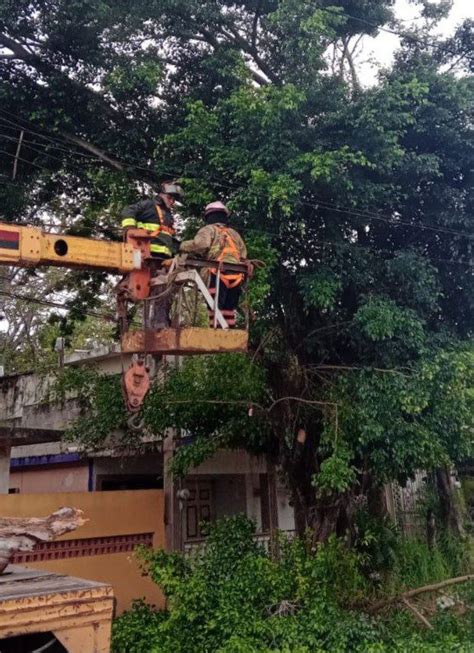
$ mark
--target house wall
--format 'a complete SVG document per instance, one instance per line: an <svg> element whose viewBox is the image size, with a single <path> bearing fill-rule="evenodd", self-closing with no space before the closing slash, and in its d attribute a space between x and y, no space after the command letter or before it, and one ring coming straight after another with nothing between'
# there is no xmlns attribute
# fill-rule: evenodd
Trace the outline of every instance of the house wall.
<svg viewBox="0 0 474 653"><path fill-rule="evenodd" d="M246 501L246 514L251 520L255 522L257 531L261 531L262 527L261 493L260 482L260 475L257 473L249 473L245 475Z"/></svg>
<svg viewBox="0 0 474 653"><path fill-rule="evenodd" d="M217 518L242 512L255 522L257 531L262 531L262 492L260 475L268 472L265 458L252 456L243 450L221 450L202 464L190 471L190 477L200 476L214 479L215 501L215 513ZM279 481L277 487L278 528L292 532L295 528L293 507L290 505L288 489Z"/></svg>
<svg viewBox="0 0 474 653"><path fill-rule="evenodd" d="M139 543L148 543L157 548L164 548L164 499L162 490L147 490L141 491L96 492L0 495L0 514L4 517L36 517L48 515L65 505L82 509L88 522L79 529L62 536L52 543L41 544L30 554L21 554L15 558L15 562L26 566L112 584L117 602L118 614L130 607L133 599L144 597L148 602L162 607L164 603L162 595L155 584L148 578L143 576L133 553L133 548Z"/></svg>
<svg viewBox="0 0 474 653"><path fill-rule="evenodd" d="M213 477L215 502L215 518L219 519L223 517L237 514L246 513L246 488L244 475L220 475Z"/></svg>
<svg viewBox="0 0 474 653"><path fill-rule="evenodd" d="M288 490L281 482L277 482L277 486L276 491L277 495L278 525L279 529L286 531L294 531L295 527L294 510L290 503L290 496Z"/></svg>
<svg viewBox="0 0 474 653"><path fill-rule="evenodd" d="M93 488L99 489L99 480L107 476L132 475L149 475L158 478L163 478L163 458L162 454L147 453L146 455L133 457L98 457L93 459Z"/></svg>
<svg viewBox="0 0 474 653"><path fill-rule="evenodd" d="M87 463L54 467L11 470L10 475L10 489L18 490L21 494L34 493L88 492L89 468Z"/></svg>
<svg viewBox="0 0 474 653"><path fill-rule="evenodd" d="M266 472L266 462L264 457L258 457L252 456L243 450L220 450L215 454L203 463L190 471L190 475L203 474L257 474Z"/></svg>

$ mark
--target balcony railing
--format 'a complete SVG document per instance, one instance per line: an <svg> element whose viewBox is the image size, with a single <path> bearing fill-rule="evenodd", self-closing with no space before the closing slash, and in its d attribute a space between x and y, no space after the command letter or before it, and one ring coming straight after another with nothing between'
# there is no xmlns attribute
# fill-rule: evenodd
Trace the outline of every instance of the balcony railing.
<svg viewBox="0 0 474 653"><path fill-rule="evenodd" d="M207 538L196 538L191 540L187 540L184 544L184 553L187 555L194 555L197 553L204 551L206 544ZM254 534L254 541L262 545L265 551L269 552L270 548L271 536L270 532L262 532ZM294 530L280 530L277 532L281 533L289 539L293 539L295 532Z"/></svg>

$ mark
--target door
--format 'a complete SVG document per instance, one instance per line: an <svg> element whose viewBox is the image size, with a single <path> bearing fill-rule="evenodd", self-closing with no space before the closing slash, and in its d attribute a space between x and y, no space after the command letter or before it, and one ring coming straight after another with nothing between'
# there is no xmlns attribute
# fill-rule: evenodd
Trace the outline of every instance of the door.
<svg viewBox="0 0 474 653"><path fill-rule="evenodd" d="M213 519L213 492L212 481L206 480L197 480L195 481L187 481L186 486L189 491L189 497L186 502L185 513L185 537L186 541L190 541L203 538L205 537L205 525Z"/></svg>

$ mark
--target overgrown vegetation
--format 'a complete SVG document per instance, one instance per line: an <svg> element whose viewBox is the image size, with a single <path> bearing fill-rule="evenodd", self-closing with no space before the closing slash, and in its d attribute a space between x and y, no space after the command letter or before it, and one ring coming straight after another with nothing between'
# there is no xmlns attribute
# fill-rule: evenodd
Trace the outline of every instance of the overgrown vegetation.
<svg viewBox="0 0 474 653"><path fill-rule="evenodd" d="M420 542L401 540L397 535L392 543L395 555L384 567L388 585L372 578L368 570L377 565L374 552L350 550L343 541L331 537L326 544L313 548L309 539L290 542L282 537L274 544L279 554L273 559L252 539L254 527L245 517L223 520L211 529L206 549L192 559L176 553L142 551L142 559L151 577L162 589L168 601L167 613L158 613L140 602L115 622L113 634L113 652L118 653L203 653L210 651L224 653L260 653L272 651L282 653L374 653L471 651L474 623L470 613L463 616L439 610L433 619L434 631L422 630L408 613L398 610L371 617L364 611L374 599L384 595L389 585L393 594L407 587L445 578L465 571L466 562L461 555L462 545L455 543L458 554L454 559L451 551L442 547L432 550ZM450 595L460 595L458 589Z"/></svg>
<svg viewBox="0 0 474 653"><path fill-rule="evenodd" d="M193 438L193 445L178 449L172 472L181 475L222 446L264 453L281 471L295 509L297 533L311 543L288 545L277 564L250 543L246 525L229 554L215 542L204 558L191 566L180 558L156 557L151 571L170 595L170 613L156 618L142 606L125 619L140 643L140 627L166 652L173 636L182 651L278 651L358 650L439 651L463 649L466 635L443 616L435 635L415 635L404 614L389 624L347 610L333 594L336 586L350 605L365 594L455 572L459 559L453 535L461 541L465 521L450 476L451 469L473 455L473 334L472 231L474 150L473 23L467 20L446 40L432 29L449 13L450 2L413 1L421 16L416 28L396 20L393 0L135 0L18 0L0 3L1 197L3 218L100 238L120 239L117 214L122 206L153 190L165 178L179 177L187 193L182 215L194 229L207 201L222 199L233 209L233 225L243 233L252 255L268 264L252 283L249 301L252 314L250 356L190 360L153 387L142 413L146 430L157 436L170 426ZM118 381L80 372L66 374L58 386L78 394L84 411L69 435L87 447L98 447L119 432L126 446L130 441ZM69 316L53 326L54 333L70 335L89 310L106 310L107 276L86 271L62 274L50 284L47 275L24 273L0 284L3 293L28 285L35 298L61 292ZM431 548L409 542L402 544L381 517L383 483L404 482L422 468L429 476L433 495L424 515ZM8 332L0 332L0 341L9 371L24 370L32 359L51 361L52 330L44 329L45 311L34 313L13 296ZM386 28L404 31L393 66L380 71L372 86L362 84L354 47ZM268 613L283 600L298 602L293 615ZM16 178L10 179L20 133L25 132ZM330 575L343 566L345 582ZM125 649L141 646L128 639Z"/></svg>

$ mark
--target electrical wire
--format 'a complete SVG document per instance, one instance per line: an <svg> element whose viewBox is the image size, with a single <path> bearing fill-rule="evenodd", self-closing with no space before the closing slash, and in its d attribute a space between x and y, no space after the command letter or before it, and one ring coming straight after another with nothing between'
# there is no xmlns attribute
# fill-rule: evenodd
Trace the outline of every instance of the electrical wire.
<svg viewBox="0 0 474 653"><path fill-rule="evenodd" d="M53 173L57 172L57 170L53 170L43 165L39 165L33 162L11 153L5 150L1 149L0 148L0 153L4 154L15 160L21 161L39 169L43 171L47 171L51 173Z"/></svg>
<svg viewBox="0 0 474 653"><path fill-rule="evenodd" d="M4 290L0 290L0 295L26 302L36 304L68 311L73 309L60 303L34 297ZM115 316L91 311L85 311L81 310L81 314L111 322L115 322L117 321Z"/></svg>
<svg viewBox="0 0 474 653"><path fill-rule="evenodd" d="M2 108L0 108L0 112L8 115L29 125L28 127L20 123L11 120L0 115L0 120L1 120L9 124L11 128L15 127L24 131L40 137L49 142L61 145L68 144L68 149L66 151L75 153L86 158L96 159L97 157L73 149L70 143L64 138L60 139L28 128L31 124L36 130L38 127L29 121L13 113Z"/></svg>
<svg viewBox="0 0 474 653"><path fill-rule="evenodd" d="M439 233L454 235L471 239L474 235L467 232L442 227L420 222L415 224L402 219L392 218L378 214L353 208L345 207L331 203L325 200L317 200L317 203L305 202L300 202L305 206L316 209L323 208L335 211L341 213L370 220L378 220L394 226L402 225L414 229L426 230ZM19 157L19 159L39 168L43 167L31 162ZM17 158L12 154L1 150L12 158ZM40 153L42 152L30 146L25 146ZM60 158L47 154L57 160L62 162ZM45 169L51 172L50 168L43 168ZM229 185L227 186L231 188L236 188Z"/></svg>
<svg viewBox="0 0 474 653"><path fill-rule="evenodd" d="M74 150L54 144L54 142L41 143L36 140L30 140L23 138L22 143L31 144L44 149L48 148L69 155L74 155L83 157L92 162L102 162L98 157L90 156ZM18 126L9 125L2 123L3 117L0 115L0 127L17 133L20 130L28 134L36 135L28 129ZM18 142L18 136L12 136L5 134L0 134L5 138Z"/></svg>
<svg viewBox="0 0 474 653"><path fill-rule="evenodd" d="M395 226L400 225L407 226L413 228L418 228L424 230L430 230L436 232L462 236L469 238L473 238L474 234L442 227L438 227L425 223L420 223L414 224L405 220L383 216L379 214L363 211L356 209L345 208L325 201L324 199L315 204L307 202L302 202L302 204L309 207L318 208L323 207L334 211L368 219L371 220L377 220L385 222Z"/></svg>
<svg viewBox="0 0 474 653"><path fill-rule="evenodd" d="M42 150L38 148L28 144L28 141L22 140L22 147L33 151L42 155L42 156L46 156L55 160L63 164L64 160L48 152L46 148L50 146L45 146ZM0 138L1 138L17 143L19 138L12 137L8 135L2 134L0 131Z"/></svg>
<svg viewBox="0 0 474 653"><path fill-rule="evenodd" d="M439 227L419 222L414 224L405 220L391 218L378 214L351 208L345 207L330 203L325 200L318 200L318 204L314 204L309 202L302 202L303 205L314 208L328 208L340 213L376 220L383 221L394 226L403 225L413 229L428 230L435 232L461 236L468 238L472 238L473 234L443 227ZM223 180L213 177L216 182L235 190L237 187ZM139 166L134 166L149 172L154 172L149 167ZM103 163L100 159L93 159L98 162ZM21 124L17 124L17 128L21 128ZM10 115L15 115L10 112L6 112ZM8 154L13 157L14 155ZM58 159L58 157L52 157Z"/></svg>
<svg viewBox="0 0 474 653"><path fill-rule="evenodd" d="M379 30L399 37L405 39L410 40L426 47L430 47L440 49L454 56L459 56L460 53L445 47L440 43L426 39L423 39L407 32L398 31L378 24L363 18L352 15L344 11L340 11L336 8L326 7L319 7L318 10L332 15L336 17L340 16L351 19ZM467 57L469 61L474 60L470 57Z"/></svg>

